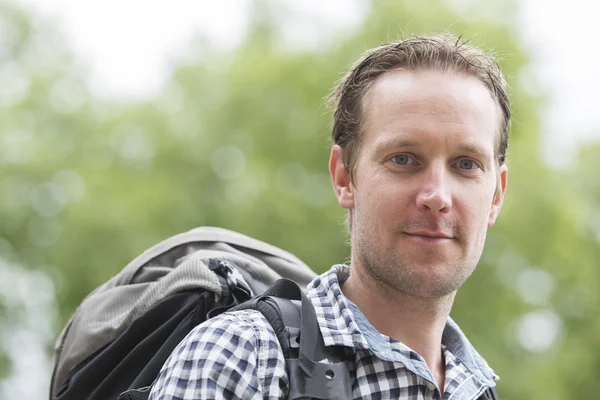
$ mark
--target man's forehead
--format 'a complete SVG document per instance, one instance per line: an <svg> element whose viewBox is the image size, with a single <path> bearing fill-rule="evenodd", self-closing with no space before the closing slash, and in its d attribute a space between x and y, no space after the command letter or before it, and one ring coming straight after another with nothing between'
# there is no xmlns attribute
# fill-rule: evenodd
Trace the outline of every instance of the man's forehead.
<svg viewBox="0 0 600 400"><path fill-rule="evenodd" d="M438 101L440 112L452 113L454 109L453 105L462 106L486 106L482 102L496 105L490 91L481 81L474 77L449 71L426 70L422 71L400 70L393 70L385 73L376 79L364 98L365 111L372 111L371 108L379 109L401 101L406 108L418 107L419 103ZM453 101L448 104L448 100Z"/></svg>
<svg viewBox="0 0 600 400"><path fill-rule="evenodd" d="M363 133L374 130L389 129L393 127L400 127L409 132L422 130L426 132L431 129L436 130L443 124L443 130L451 132L478 132L479 134L470 138L477 142L491 134L494 148L497 141L500 113L486 86L475 78L442 71L391 71L382 75L372 87L364 104L363 116L364 120Z"/></svg>

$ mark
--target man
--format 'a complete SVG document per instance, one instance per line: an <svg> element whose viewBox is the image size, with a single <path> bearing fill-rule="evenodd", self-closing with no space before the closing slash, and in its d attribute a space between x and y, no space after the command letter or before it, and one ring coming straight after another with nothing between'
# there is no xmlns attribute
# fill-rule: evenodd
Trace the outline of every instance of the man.
<svg viewBox="0 0 600 400"><path fill-rule="evenodd" d="M340 205L348 211L348 224L351 235L351 265L337 265L309 285L307 294L314 305L326 346L344 346L348 352L353 398L428 399L476 399L494 385L497 377L448 316L456 293L475 268L483 249L487 231L499 214L507 183L506 155L510 114L505 81L492 58L450 36L433 36L404 40L372 49L352 67L330 97L335 106L332 147L329 168L335 194ZM165 365L152 389L151 399L286 398L289 384L282 353L273 329L257 310L226 313L199 326L179 345Z"/></svg>

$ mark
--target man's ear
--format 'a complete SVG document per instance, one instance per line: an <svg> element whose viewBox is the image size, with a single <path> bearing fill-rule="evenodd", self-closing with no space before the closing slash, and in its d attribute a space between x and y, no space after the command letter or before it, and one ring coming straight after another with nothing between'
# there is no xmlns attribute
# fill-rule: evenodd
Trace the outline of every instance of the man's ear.
<svg viewBox="0 0 600 400"><path fill-rule="evenodd" d="M338 145L333 145L331 151L329 163L329 169L335 195L341 207L348 209L354 209L354 187L351 180L349 172L347 171L343 161L343 149Z"/></svg>
<svg viewBox="0 0 600 400"><path fill-rule="evenodd" d="M508 167L506 165L502 165L499 169L498 176L498 181L496 191L492 203L490 210L488 221L488 227L493 226L500 212L502 206L505 193L507 186Z"/></svg>

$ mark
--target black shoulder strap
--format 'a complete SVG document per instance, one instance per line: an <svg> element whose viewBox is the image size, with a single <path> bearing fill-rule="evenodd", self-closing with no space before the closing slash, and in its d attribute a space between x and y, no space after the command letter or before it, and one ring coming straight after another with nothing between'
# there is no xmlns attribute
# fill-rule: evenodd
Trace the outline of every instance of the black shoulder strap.
<svg viewBox="0 0 600 400"><path fill-rule="evenodd" d="M333 362L327 359L329 353L325 346L313 305L297 284L289 279L280 279L261 296L234 308L231 310L248 309L255 309L261 312L273 327L278 337L286 358L286 364L290 385L288 398L293 400L303 398L342 400L350 399L352 383L347 365L343 362Z"/></svg>

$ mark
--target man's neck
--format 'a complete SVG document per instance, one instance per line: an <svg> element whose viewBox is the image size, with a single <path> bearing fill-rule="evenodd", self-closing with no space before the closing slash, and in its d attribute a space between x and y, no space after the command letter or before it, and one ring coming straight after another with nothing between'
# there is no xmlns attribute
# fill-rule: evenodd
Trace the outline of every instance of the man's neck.
<svg viewBox="0 0 600 400"><path fill-rule="evenodd" d="M444 328L456 293L440 298L420 298L401 292L386 284L379 282L375 282L370 276L362 276L360 268L352 268L351 275L341 288L344 295L356 304L375 329L385 335L400 341L423 357L443 392L443 381L445 369L441 341Z"/></svg>

